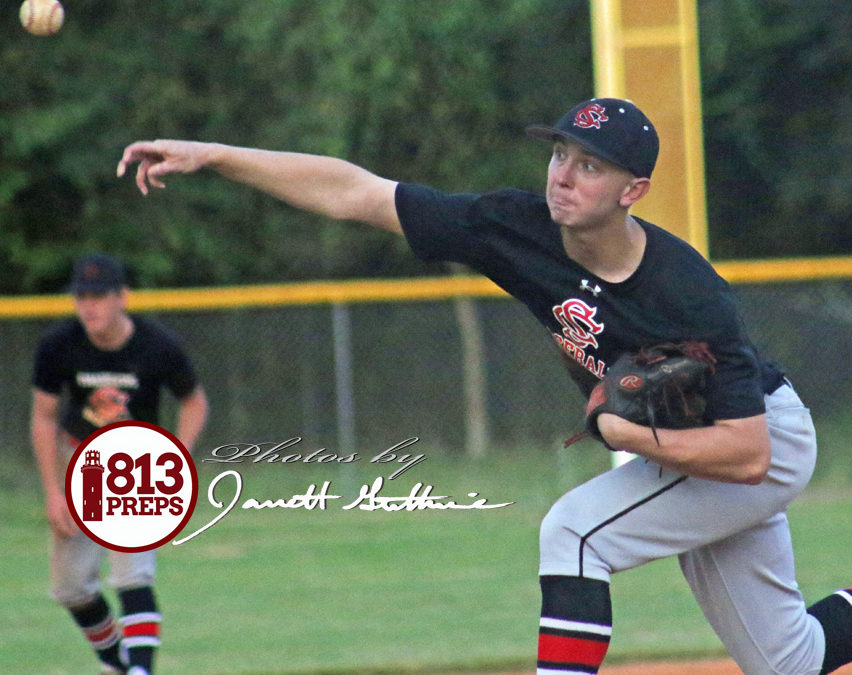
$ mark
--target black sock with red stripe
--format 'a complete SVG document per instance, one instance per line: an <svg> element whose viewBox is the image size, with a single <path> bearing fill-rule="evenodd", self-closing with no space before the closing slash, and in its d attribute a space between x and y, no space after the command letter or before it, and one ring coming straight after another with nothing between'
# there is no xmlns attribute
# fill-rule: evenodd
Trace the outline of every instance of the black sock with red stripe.
<svg viewBox="0 0 852 675"><path fill-rule="evenodd" d="M70 608L68 609L73 619L81 629L84 635L100 661L113 667L120 671L124 671L119 656L119 642L121 635L120 629L104 597L100 594L86 605Z"/></svg>
<svg viewBox="0 0 852 675"><path fill-rule="evenodd" d="M538 675L557 675L561 673L597 673L608 648L612 630L612 613L609 584L603 581L586 578L548 575L540 577L542 593L542 608L539 632L538 659Z"/></svg>
<svg viewBox="0 0 852 675"><path fill-rule="evenodd" d="M123 636L121 642L121 650L126 657L128 667L139 666L145 669L149 673L153 672L153 665L155 650L160 644L159 631L161 616L158 611L153 591L150 586L119 590L118 595L122 605L123 613L121 618Z"/></svg>
<svg viewBox="0 0 852 675"><path fill-rule="evenodd" d="M846 664L852 663L852 589L838 591L809 607L807 611L819 621L823 628L826 640L826 651L822 669L819 675L826 675Z"/></svg>

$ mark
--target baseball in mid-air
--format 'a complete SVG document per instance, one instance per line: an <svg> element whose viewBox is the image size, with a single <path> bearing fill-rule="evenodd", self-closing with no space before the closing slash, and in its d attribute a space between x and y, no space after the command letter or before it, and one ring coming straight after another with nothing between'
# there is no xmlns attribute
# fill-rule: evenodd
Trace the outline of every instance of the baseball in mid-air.
<svg viewBox="0 0 852 675"><path fill-rule="evenodd" d="M64 9L58 0L25 0L20 7L19 15L21 23L26 30L33 35L44 36L55 34L62 26L64 19Z"/></svg>

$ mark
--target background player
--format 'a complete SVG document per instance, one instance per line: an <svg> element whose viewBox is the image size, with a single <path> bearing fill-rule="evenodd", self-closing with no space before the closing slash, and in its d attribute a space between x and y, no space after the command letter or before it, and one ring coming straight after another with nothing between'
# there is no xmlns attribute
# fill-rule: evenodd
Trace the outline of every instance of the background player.
<svg viewBox="0 0 852 675"><path fill-rule="evenodd" d="M606 653L612 626L609 580L612 573L675 554L699 604L725 646L747 675L827 673L852 659L852 591L839 591L808 609L796 585L785 507L808 484L817 455L811 417L779 370L759 358L744 331L729 287L696 251L666 231L630 215L630 208L647 193L660 145L652 123L632 102L603 98L578 104L553 127L534 126L529 133L553 143L545 196L509 189L487 194L448 194L423 186L392 182L337 158L178 141L139 142L127 147L119 164L118 175L138 161L136 181L144 195L170 173L212 169L227 178L259 188L291 205L336 218L359 221L405 235L415 253L425 259L467 263L525 303L570 359L572 377L586 395L620 354L663 341L699 340L708 343L718 362L708 394L707 426L695 429L653 431L611 414L602 414L597 423L607 444L641 456L570 491L555 504L542 524L540 570L543 602L539 638L540 674L596 673Z"/></svg>
<svg viewBox="0 0 852 675"><path fill-rule="evenodd" d="M32 443L41 477L52 538L51 568L53 598L68 609L107 671L142 675L153 672L154 649L160 644L159 631L160 616L154 595L155 551L120 553L103 549L79 530L70 513L63 493L65 469L76 446L98 428L118 420L133 419L157 424L161 389L166 386L179 400L176 435L190 452L205 424L208 403L187 356L174 337L157 323L127 314L128 291L123 267L119 261L102 253L81 257L75 264L71 287L77 317L52 326L40 340L34 366L32 414ZM119 625L101 591L100 570L103 554L110 556L110 582L116 590L123 611ZM65 406L60 409L63 393Z"/></svg>

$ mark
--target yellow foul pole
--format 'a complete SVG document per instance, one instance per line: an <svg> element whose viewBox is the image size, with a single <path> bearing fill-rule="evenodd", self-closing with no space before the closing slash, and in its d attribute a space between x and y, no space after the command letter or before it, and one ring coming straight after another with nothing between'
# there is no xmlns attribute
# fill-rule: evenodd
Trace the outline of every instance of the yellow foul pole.
<svg viewBox="0 0 852 675"><path fill-rule="evenodd" d="M654 222L688 241L707 257L708 253L697 19L695 0L591 0L593 58L596 94L630 99L646 112L655 125L661 138L661 149L650 192L634 209L636 214Z"/></svg>

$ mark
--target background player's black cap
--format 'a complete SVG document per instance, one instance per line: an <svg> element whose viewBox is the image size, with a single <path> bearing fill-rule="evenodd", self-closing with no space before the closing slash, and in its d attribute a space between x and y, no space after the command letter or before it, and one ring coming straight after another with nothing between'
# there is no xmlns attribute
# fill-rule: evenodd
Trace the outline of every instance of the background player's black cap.
<svg viewBox="0 0 852 675"><path fill-rule="evenodd" d="M89 293L105 293L118 290L127 285L124 266L116 259L108 255L100 253L96 253L83 256L76 260L69 289L72 294Z"/></svg>
<svg viewBox="0 0 852 675"><path fill-rule="evenodd" d="M653 125L644 113L629 100L609 98L598 98L582 102L574 107L553 126L533 125L526 128L526 132L533 137L551 141L566 139L575 141L596 156L626 169L638 177L650 177L656 163L659 150L659 138Z"/></svg>

